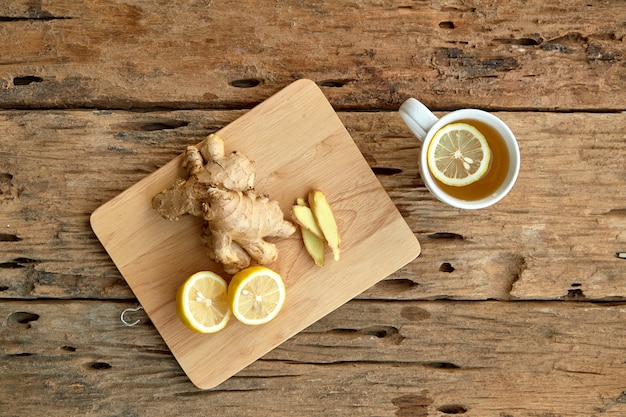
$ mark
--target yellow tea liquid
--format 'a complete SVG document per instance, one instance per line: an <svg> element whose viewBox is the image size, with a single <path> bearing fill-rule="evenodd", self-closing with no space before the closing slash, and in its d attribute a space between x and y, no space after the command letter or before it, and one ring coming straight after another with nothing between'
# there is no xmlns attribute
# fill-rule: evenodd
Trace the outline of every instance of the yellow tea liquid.
<svg viewBox="0 0 626 417"><path fill-rule="evenodd" d="M456 198L467 201L479 200L489 196L495 192L502 184L506 178L509 168L509 154L507 146L504 140L497 130L485 123L476 120L466 119L453 122L455 123L460 122L470 124L479 130L484 136L492 153L490 164L487 172L482 178L475 182L466 186L457 187L444 184L433 177L433 181L446 193Z"/></svg>

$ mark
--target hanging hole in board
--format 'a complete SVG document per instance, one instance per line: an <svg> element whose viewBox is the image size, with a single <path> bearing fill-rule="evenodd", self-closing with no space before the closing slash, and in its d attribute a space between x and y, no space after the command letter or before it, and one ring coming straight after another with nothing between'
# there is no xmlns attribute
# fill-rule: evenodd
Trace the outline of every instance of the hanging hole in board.
<svg viewBox="0 0 626 417"><path fill-rule="evenodd" d="M136 312L144 309L143 308L140 304L140 306L128 308L124 309L120 314L120 320L124 325L128 327L132 327L140 323L140 322L139 318L133 321L128 321L127 317L125 316L130 312Z"/></svg>

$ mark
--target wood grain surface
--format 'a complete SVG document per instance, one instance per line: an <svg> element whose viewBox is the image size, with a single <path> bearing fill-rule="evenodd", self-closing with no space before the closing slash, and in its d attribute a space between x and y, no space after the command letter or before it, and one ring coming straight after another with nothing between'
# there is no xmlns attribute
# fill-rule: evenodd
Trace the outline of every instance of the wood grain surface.
<svg viewBox="0 0 626 417"><path fill-rule="evenodd" d="M625 333L626 259L616 255L626 253L626 122L625 5L623 0L520 1L446 0L329 1L254 0L174 2L139 0L17 0L0 2L0 369L0 416L259 416L346 416L593 417L626 415ZM419 258L298 334L212 390L201 391L193 386L144 312L129 314L142 322L131 329L120 324L119 313L138 301L89 227L89 217L96 208L168 163L185 147L222 128L292 82L303 77L314 80L332 104L369 165L423 247ZM440 113L469 106L493 111L509 125L519 139L523 166L515 188L503 201L486 210L467 212L443 206L426 191L416 165L420 144L403 124L396 110L411 95Z"/></svg>
<svg viewBox="0 0 626 417"><path fill-rule="evenodd" d="M626 347L626 306L609 304L537 302L352 301L322 319L213 390L199 391L189 381L152 325L146 322L129 329L117 322L118 310L135 304L106 301L19 301L0 303L0 313L8 330L3 336L3 367L2 416L40 415L43 409L57 415L220 415L233 417L267 415L298 416L423 416L436 415L578 417L601 416L622 417L626 412L624 351Z"/></svg>
<svg viewBox="0 0 626 417"><path fill-rule="evenodd" d="M439 0L431 2L399 0L379 1L318 1L311 4L302 1L238 0L227 3L201 0L184 5L148 0L79 2L68 0L41 1L15 0L1 7L0 80L0 105L12 107L87 107L110 108L146 107L191 108L242 108L257 104L298 78L309 78L323 85L336 108L397 109L406 97L418 94L423 102L440 109L473 106L492 109L585 110L615 110L624 108L624 3L620 0L582 0L550 2L517 0L496 2Z"/></svg>
<svg viewBox="0 0 626 417"><path fill-rule="evenodd" d="M422 256L360 296L364 298L383 299L540 300L583 299L599 301L625 300L626 292L625 260L614 256L626 250L626 192L622 165L626 158L624 136L625 114L497 112L518 136L522 161L519 179L511 193L492 208L476 211L450 209L432 197L419 177L417 163L420 143L406 128L397 112L344 112L339 115L364 156L422 245ZM182 111L141 113L118 111L4 111L0 113L0 143L2 190L1 215L3 256L0 284L2 298L49 298L125 299L134 297L89 227L89 217L95 209L176 157L186 145L194 144L243 115L246 111Z"/></svg>

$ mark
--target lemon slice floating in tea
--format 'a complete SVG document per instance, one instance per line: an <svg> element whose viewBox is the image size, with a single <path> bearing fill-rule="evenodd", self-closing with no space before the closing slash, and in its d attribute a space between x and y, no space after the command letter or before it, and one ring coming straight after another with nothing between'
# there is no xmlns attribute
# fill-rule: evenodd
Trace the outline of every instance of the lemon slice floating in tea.
<svg viewBox="0 0 626 417"><path fill-rule="evenodd" d="M280 275L274 271L266 267L260 266L254 266L245 269L234 275L229 286L228 292L228 296L232 312L235 317L244 324L257 325L267 323L275 317L283 306L285 299L285 288L284 283Z"/></svg>
<svg viewBox="0 0 626 417"><path fill-rule="evenodd" d="M224 328L231 317L231 313L228 302L228 285L224 279L215 273L208 271L202 271L194 274L187 279L179 288L177 292L176 303L177 313L183 323L189 328L199 333L214 333Z"/></svg>
<svg viewBox="0 0 626 417"><path fill-rule="evenodd" d="M465 186L476 182L487 173L491 159L491 151L483 134L472 125L465 123L452 123L441 128L434 136L430 143L427 153L427 162L430 170L434 177L445 184L453 186Z"/></svg>

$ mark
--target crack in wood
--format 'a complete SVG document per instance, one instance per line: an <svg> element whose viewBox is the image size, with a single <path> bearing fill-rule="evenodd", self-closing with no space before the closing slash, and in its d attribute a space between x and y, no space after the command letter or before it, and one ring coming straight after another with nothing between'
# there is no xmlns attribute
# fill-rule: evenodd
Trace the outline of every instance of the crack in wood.
<svg viewBox="0 0 626 417"><path fill-rule="evenodd" d="M431 362L426 362L422 364L425 367L437 369L461 369L461 367L453 363L449 362L442 362L435 361Z"/></svg>
<svg viewBox="0 0 626 417"><path fill-rule="evenodd" d="M41 12L39 16L0 16L0 22L9 22L32 21L44 21L65 20L69 20L74 18L67 16L55 16L47 12Z"/></svg>

